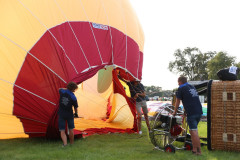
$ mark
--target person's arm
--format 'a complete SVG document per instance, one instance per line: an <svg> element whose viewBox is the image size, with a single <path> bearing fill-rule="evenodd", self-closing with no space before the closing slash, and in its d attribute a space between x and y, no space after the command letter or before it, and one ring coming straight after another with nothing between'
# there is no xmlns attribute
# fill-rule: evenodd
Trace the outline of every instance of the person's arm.
<svg viewBox="0 0 240 160"><path fill-rule="evenodd" d="M145 91L144 91L140 93L138 93L138 97L139 96L145 97L146 95Z"/></svg>
<svg viewBox="0 0 240 160"><path fill-rule="evenodd" d="M176 98L175 106L173 114L173 116L175 116L177 112L177 110L180 104L180 99L178 98Z"/></svg>
<svg viewBox="0 0 240 160"><path fill-rule="evenodd" d="M78 109L74 107L75 114L79 115L78 114Z"/></svg>
<svg viewBox="0 0 240 160"><path fill-rule="evenodd" d="M135 99L137 99L140 93L136 93L133 97Z"/></svg>
<svg viewBox="0 0 240 160"><path fill-rule="evenodd" d="M73 94L72 96L71 94L72 102L74 104L72 104L74 108L74 113L75 117L78 117L78 111L77 107L78 109L78 104L76 96Z"/></svg>

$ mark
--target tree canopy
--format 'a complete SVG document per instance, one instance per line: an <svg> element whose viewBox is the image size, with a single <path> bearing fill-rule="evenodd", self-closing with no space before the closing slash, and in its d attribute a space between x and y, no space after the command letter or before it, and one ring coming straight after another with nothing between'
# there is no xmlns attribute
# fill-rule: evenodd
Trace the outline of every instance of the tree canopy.
<svg viewBox="0 0 240 160"><path fill-rule="evenodd" d="M231 65L235 63L235 57L231 56L228 56L226 52L220 52L215 55L217 56L215 56L210 60L209 61L207 65L208 79L219 79L217 75L217 72L221 69L227 68L231 66Z"/></svg>
<svg viewBox="0 0 240 160"><path fill-rule="evenodd" d="M187 48L183 50L177 49L174 54L175 58L175 60L170 62L168 68L171 72L174 72L188 77L189 80L204 80L208 79L208 73L206 70L208 61L217 54L215 53L217 52L212 52L202 53L199 49L195 47L193 48L187 47Z"/></svg>

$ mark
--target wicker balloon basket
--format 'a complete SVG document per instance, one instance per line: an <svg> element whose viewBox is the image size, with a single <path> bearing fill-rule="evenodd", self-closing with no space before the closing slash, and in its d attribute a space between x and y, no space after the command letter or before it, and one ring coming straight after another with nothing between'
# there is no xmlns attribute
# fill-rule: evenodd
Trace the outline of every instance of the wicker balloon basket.
<svg viewBox="0 0 240 160"><path fill-rule="evenodd" d="M240 80L236 81L210 81L208 84L208 115L207 113L208 119L208 149L211 150L239 151L240 151Z"/></svg>

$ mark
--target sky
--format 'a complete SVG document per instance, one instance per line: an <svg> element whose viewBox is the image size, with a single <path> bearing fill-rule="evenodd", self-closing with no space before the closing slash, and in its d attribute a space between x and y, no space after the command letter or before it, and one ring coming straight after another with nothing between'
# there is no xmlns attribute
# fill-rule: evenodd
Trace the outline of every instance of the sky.
<svg viewBox="0 0 240 160"><path fill-rule="evenodd" d="M179 49L183 50L188 47L197 47L204 53L208 51L214 51L218 52L223 51L227 52L229 56L236 56L236 62L240 62L240 17L239 0L129 0L138 17L143 29L145 37L144 52L143 70L142 83L147 86L153 85L162 87L163 90L171 90L178 87L177 81L178 75L177 73L173 73L168 70L168 63L175 60L173 55L176 50Z"/></svg>

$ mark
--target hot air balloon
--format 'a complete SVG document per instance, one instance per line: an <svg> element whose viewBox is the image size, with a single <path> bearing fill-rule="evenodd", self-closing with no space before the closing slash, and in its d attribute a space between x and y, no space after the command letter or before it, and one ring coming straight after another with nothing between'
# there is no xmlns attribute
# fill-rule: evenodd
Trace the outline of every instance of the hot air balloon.
<svg viewBox="0 0 240 160"><path fill-rule="evenodd" d="M0 139L24 137L46 137L53 138L59 136L57 120L58 103L59 99L58 88L65 88L68 82L73 81L79 85L79 89L75 94L78 100L79 106L78 110L80 118L75 118L75 127L74 134L80 134L85 133L89 135L96 133L121 132L136 132L135 106L127 94L128 87L122 82L120 82L117 76L119 74L125 78L131 80L136 79L140 80L142 75L143 53L144 36L140 23L128 0L25 0L9 0L7 1L0 1L0 17L1 21L0 30L0 125Z"/></svg>

